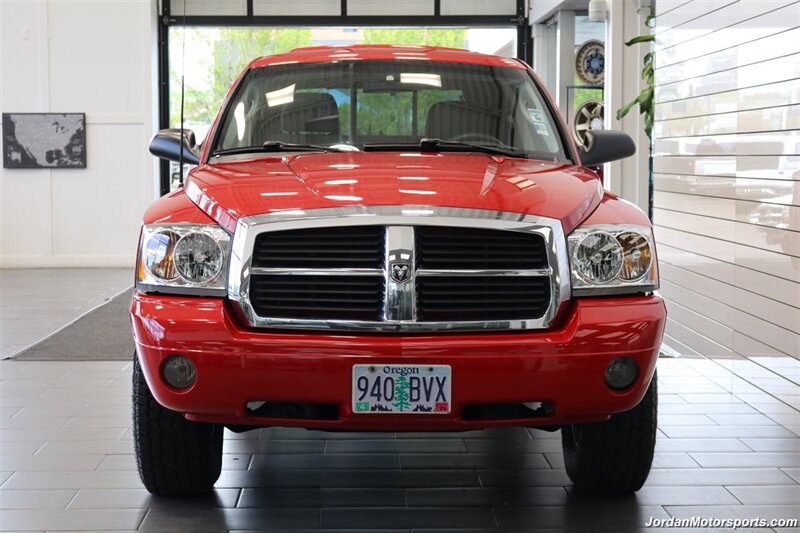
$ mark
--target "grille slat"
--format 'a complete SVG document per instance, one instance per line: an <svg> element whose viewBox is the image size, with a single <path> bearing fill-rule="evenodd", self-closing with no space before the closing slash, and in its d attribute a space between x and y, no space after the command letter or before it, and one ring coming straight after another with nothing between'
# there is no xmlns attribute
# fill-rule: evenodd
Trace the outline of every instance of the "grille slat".
<svg viewBox="0 0 800 533"><path fill-rule="evenodd" d="M551 270L545 240L540 233L460 227L416 226L414 230L412 274L417 322L479 322L496 323L513 320L534 320L543 317L551 302L551 277L540 273ZM253 253L249 292L250 303L258 317L281 319L346 320L380 323L382 319L387 296L385 276L386 234L401 229L376 226L331 227L261 233L256 238ZM295 269L290 273L279 269Z"/></svg>
<svg viewBox="0 0 800 533"><path fill-rule="evenodd" d="M463 270L468 269L496 269L500 265L506 269L538 269L547 267L547 256L543 238L539 234L468 228L421 226L415 229L418 268Z"/></svg>
<svg viewBox="0 0 800 533"><path fill-rule="evenodd" d="M343 227L317 228L279 232L264 232L256 238L253 254L253 268L272 268L382 268L384 260L383 244L385 228L381 226L347 226Z"/></svg>
<svg viewBox="0 0 800 533"><path fill-rule="evenodd" d="M335 276L313 275L257 274L252 276L250 287L250 299L254 309L259 316L279 318L356 320L379 321L383 306L384 279L379 276L355 276L339 275Z"/></svg>
<svg viewBox="0 0 800 533"><path fill-rule="evenodd" d="M546 311L550 298L550 277L518 276L501 277L483 276L430 276L418 275L417 280L417 307L418 319L424 321L490 321L540 318ZM536 270L549 268L545 241L540 234L468 228L434 227L417 227L416 232L417 268L439 270Z"/></svg>
<svg viewBox="0 0 800 533"><path fill-rule="evenodd" d="M418 319L425 321L447 321L466 320L487 321L533 319L539 318L546 312L550 299L550 281L548 277L523 277L511 278L510 282L494 283L492 278L481 277L469 278L427 277L417 277Z"/></svg>

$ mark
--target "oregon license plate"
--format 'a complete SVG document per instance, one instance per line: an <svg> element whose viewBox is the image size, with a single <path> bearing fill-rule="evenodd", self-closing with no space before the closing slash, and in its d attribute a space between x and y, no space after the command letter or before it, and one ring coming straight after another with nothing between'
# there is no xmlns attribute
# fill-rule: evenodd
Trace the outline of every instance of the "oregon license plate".
<svg viewBox="0 0 800 533"><path fill-rule="evenodd" d="M451 410L451 367L447 365L408 365L391 364L387 365L353 365L352 404L353 412L357 414L390 413L419 414L448 414Z"/></svg>

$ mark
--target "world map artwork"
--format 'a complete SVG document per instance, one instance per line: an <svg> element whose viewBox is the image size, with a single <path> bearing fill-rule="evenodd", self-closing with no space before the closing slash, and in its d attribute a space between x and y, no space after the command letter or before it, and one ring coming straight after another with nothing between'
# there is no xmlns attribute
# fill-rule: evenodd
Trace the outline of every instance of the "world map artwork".
<svg viewBox="0 0 800 533"><path fill-rule="evenodd" d="M73 114L33 113L8 114L4 113L2 117L3 135L3 168L86 168L85 114L80 113Z"/></svg>

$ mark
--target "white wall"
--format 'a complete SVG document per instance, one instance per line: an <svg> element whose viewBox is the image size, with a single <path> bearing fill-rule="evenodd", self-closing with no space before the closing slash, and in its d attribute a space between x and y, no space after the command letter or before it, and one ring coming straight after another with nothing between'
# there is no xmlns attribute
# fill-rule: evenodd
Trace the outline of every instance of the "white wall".
<svg viewBox="0 0 800 533"><path fill-rule="evenodd" d="M718 356L745 355L787 355L800 358L800 133L800 4L784 0L741 1L727 0L657 0L655 143L655 224L661 264L662 293L668 300L669 317L666 344L679 352Z"/></svg>
<svg viewBox="0 0 800 533"><path fill-rule="evenodd" d="M0 51L0 109L4 112L85 112L87 120L87 168L43 170L2 169L0 180L0 267L89 266L133 266L140 215L158 194L155 162L146 149L157 126L156 73L156 0L54 0L26 1L1 0L0 5Z"/></svg>

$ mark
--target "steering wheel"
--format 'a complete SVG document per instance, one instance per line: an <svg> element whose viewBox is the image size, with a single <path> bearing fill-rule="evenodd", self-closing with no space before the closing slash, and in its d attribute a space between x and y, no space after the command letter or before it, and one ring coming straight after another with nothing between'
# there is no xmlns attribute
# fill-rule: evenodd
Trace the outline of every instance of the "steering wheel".
<svg viewBox="0 0 800 533"><path fill-rule="evenodd" d="M472 140L479 141L488 141L492 143L497 145L504 146L505 143L499 138L489 134L483 133L463 133L449 139L447 141L456 142L464 142Z"/></svg>

